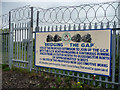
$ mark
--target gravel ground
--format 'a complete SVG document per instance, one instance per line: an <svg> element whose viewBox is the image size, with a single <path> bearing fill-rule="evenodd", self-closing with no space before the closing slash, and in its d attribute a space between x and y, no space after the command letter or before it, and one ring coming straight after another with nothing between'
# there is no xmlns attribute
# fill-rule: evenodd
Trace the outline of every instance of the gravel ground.
<svg viewBox="0 0 120 90"><path fill-rule="evenodd" d="M56 75L40 72L32 72L30 73L23 70L10 70L6 69L9 71L1 70L0 68L0 75L2 71L2 80L1 79L0 81L2 81L2 88L4 90L4 89L6 90L10 89L13 90L13 89L17 90L18 88L22 89L20 88L25 89L34 89L38 88L36 89L40 88L38 89L41 90L42 87L42 89L55 88L72 88L72 85L74 85L77 83L71 78L67 78L69 79L65 78L61 77L62 78L58 78L58 75L57 77L53 77ZM97 89L94 87L88 86L90 85L82 84L82 88L78 89L79 90L83 89L85 90L89 90L87 89L92 90L104 90L106 89L101 88ZM108 89L107 90L111 90L109 89Z"/></svg>
<svg viewBox="0 0 120 90"><path fill-rule="evenodd" d="M60 78L62 79L58 82L57 78L53 77L55 76L47 73L40 72L36 73L36 72L31 73L27 73L18 71L14 71L10 70L11 71L3 71L2 74L3 78L2 76L2 88L4 89L19 88L60 88L62 86L63 88L68 87L66 88L70 88L73 83L75 83L74 81L70 81L66 83L64 78Z"/></svg>
<svg viewBox="0 0 120 90"><path fill-rule="evenodd" d="M8 88L39 88L39 87L41 83L41 87L42 87L42 83L45 83L44 81L45 81L43 77L39 74L40 75L34 74L30 75L26 73L22 73L17 71L3 71L2 75L3 75L2 79L3 83L2 81L2 87L3 89ZM50 87L46 87L48 86L46 82L46 85L44 88L48 88Z"/></svg>

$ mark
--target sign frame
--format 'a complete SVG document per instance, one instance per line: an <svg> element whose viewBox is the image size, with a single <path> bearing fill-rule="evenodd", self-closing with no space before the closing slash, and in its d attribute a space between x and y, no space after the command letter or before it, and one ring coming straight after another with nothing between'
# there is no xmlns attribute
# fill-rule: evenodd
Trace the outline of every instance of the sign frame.
<svg viewBox="0 0 120 90"><path fill-rule="evenodd" d="M111 59L112 51L112 29L110 28L106 28L108 29L87 29L77 30L73 30L59 31L38 31L40 32L35 31L35 45L34 56L35 54L34 59L34 63L35 67L40 67L54 69L63 70L68 71L77 72L87 74L97 75L104 76L108 76L106 77L110 76L109 77L111 76L111 62L112 57ZM42 66L36 65L36 33L40 33L53 32L60 32L73 31L93 31L96 30L94 31L101 30L110 30L110 37L111 35L110 40L110 67L109 65L110 68L108 68L109 70L109 75L98 74L96 73L91 73L79 71L72 70L64 69L56 68L52 67Z"/></svg>

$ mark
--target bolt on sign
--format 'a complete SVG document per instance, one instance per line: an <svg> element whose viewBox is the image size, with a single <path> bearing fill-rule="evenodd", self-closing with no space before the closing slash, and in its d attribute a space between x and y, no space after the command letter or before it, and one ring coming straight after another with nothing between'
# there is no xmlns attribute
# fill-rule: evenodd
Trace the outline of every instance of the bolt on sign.
<svg viewBox="0 0 120 90"><path fill-rule="evenodd" d="M110 70L111 64L110 66L111 58L111 50L112 30L100 29L93 30L95 29L91 30L87 30L79 31L74 30L66 31L59 32L61 31L45 32L36 32L35 35L35 66L42 67L52 68L57 69L63 70L74 71L79 72L92 74L97 75L110 76Z"/></svg>

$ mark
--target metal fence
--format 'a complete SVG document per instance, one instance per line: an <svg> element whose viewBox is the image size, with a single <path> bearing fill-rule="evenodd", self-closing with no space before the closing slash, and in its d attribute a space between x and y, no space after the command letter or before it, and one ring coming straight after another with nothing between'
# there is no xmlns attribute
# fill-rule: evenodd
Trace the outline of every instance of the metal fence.
<svg viewBox="0 0 120 90"><path fill-rule="evenodd" d="M73 78L73 80L80 81L89 85L92 85L107 88L115 88L120 90L120 37L119 33L120 27L120 2L107 2L109 3L91 4L85 4L78 6L55 7L46 9L27 6L11 10L9 13L1 16L0 17L2 21L1 28L2 32L0 35L2 35L2 44L3 48L2 48L3 63L8 63L11 67L12 65L21 68L28 68L31 72L31 70L42 71L55 74L55 77L60 76L58 77L65 76L69 76ZM37 31L65 31L70 30L101 29L106 29L111 27L112 31L112 48L111 73L111 77L109 77L101 76L97 75L95 80L93 79L93 75L91 74L87 74L79 73L68 71L47 68L35 67L34 62L34 53L35 46L34 41L35 43L35 37L34 33Z"/></svg>

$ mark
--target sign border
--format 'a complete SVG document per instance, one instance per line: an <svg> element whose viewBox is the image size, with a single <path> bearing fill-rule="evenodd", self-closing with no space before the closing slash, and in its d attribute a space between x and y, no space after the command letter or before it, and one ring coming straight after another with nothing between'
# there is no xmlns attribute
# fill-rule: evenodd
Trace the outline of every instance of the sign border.
<svg viewBox="0 0 120 90"><path fill-rule="evenodd" d="M108 29L87 29L77 30L73 30L59 31L37 31L39 32L35 31L35 44L34 57L34 63L35 67L41 67L48 68L61 70L70 71L82 73L87 74L97 75L110 77L111 75L111 62L112 48L112 29L110 28L106 28ZM71 70L65 69L55 68L43 66L40 66L36 65L36 33L40 33L51 32L60 32L73 31L94 31L95 30L110 30L110 36L111 34L110 41L110 64L109 68L110 66L109 75L98 74L94 73L90 73L79 71Z"/></svg>

